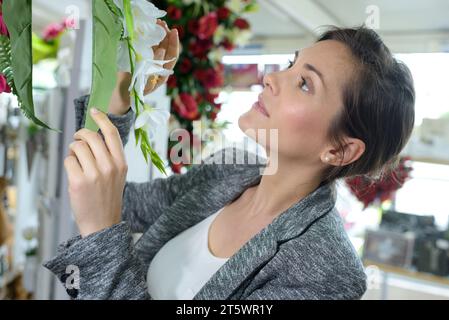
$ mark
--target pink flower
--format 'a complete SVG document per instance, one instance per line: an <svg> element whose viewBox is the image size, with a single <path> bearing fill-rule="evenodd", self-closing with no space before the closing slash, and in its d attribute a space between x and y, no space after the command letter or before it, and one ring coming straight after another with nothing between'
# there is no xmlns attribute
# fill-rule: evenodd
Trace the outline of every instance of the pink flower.
<svg viewBox="0 0 449 320"><path fill-rule="evenodd" d="M200 118L201 114L200 114L198 109L198 105L193 96L187 93L180 93L178 97L175 98L172 102L173 109L183 118L189 120L196 120Z"/></svg>
<svg viewBox="0 0 449 320"><path fill-rule="evenodd" d="M0 93L9 93L11 92L11 88L10 88L4 75L2 74L0 74Z"/></svg>
<svg viewBox="0 0 449 320"><path fill-rule="evenodd" d="M44 40L48 42L49 41L53 40L57 37L64 31L65 27L65 23L53 23L49 25L44 29L43 36Z"/></svg>
<svg viewBox="0 0 449 320"><path fill-rule="evenodd" d="M212 12L204 16L199 19L198 38L201 39L209 39L215 32L218 26L218 20L216 12Z"/></svg>
<svg viewBox="0 0 449 320"><path fill-rule="evenodd" d="M6 25L3 19L3 17L4 16L0 15L0 34L3 35L7 35L5 36L9 37L9 33Z"/></svg>
<svg viewBox="0 0 449 320"><path fill-rule="evenodd" d="M63 23L63 28L70 29L74 29L78 26L76 26L76 22L74 18L66 18L64 22Z"/></svg>

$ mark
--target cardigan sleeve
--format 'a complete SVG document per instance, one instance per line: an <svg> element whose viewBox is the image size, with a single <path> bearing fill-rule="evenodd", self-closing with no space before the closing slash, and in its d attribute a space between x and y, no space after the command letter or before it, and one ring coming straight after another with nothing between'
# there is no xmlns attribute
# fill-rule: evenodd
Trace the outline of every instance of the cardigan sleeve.
<svg viewBox="0 0 449 320"><path fill-rule="evenodd" d="M50 260L44 263L45 267L55 274L71 298L77 300L84 300L127 299L131 300L152 299L147 290L146 277L146 271L143 264L136 255L130 230L126 222L122 222L111 227L92 234L84 238L77 236L59 245L57 255Z"/></svg>
<svg viewBox="0 0 449 320"><path fill-rule="evenodd" d="M163 212L174 203L175 199L181 195L190 188L192 177L199 171L198 165L192 167L189 171L183 174L174 174L167 178L157 178L151 181L142 183L128 182L125 183L122 203L122 220L128 223L132 233L142 233L152 225ZM134 111L130 108L126 114L122 115L116 115L108 113L108 117L117 128L124 147L128 141L130 131L135 115ZM90 97L86 95L75 100L76 130L80 130L83 126L85 119L85 115Z"/></svg>

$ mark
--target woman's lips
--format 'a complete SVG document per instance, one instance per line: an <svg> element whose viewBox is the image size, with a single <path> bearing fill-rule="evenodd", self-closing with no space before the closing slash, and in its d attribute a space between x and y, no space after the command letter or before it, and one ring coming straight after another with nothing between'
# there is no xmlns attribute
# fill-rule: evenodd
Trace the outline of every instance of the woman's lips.
<svg viewBox="0 0 449 320"><path fill-rule="evenodd" d="M258 100L253 104L253 108L254 108L261 113L267 117L269 117L269 115L264 105L260 95L259 94Z"/></svg>

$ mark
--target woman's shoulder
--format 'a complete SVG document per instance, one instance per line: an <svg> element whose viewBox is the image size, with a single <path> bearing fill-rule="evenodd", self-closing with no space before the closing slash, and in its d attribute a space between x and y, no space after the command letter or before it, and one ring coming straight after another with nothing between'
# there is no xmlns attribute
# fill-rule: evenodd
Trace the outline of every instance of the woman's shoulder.
<svg viewBox="0 0 449 320"><path fill-rule="evenodd" d="M361 260L346 232L338 211L334 207L330 212L312 224L303 234L296 238L290 240L281 245L278 254L279 261L283 261L279 265L289 270L289 274L293 274L303 280L307 279L311 282L323 284L327 288L334 287L342 289L345 288L350 292L358 292L361 296L366 290L366 274Z"/></svg>

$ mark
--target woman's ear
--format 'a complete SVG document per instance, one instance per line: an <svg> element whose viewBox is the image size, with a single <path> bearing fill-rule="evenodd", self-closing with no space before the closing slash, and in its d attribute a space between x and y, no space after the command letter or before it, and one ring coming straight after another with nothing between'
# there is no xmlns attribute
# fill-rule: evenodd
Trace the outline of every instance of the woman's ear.
<svg viewBox="0 0 449 320"><path fill-rule="evenodd" d="M354 162L361 157L365 150L365 143L361 140L356 138L352 138L346 137L342 144L342 148L338 148L332 147L325 151L321 156L321 161L326 164L336 166L344 166Z"/></svg>

